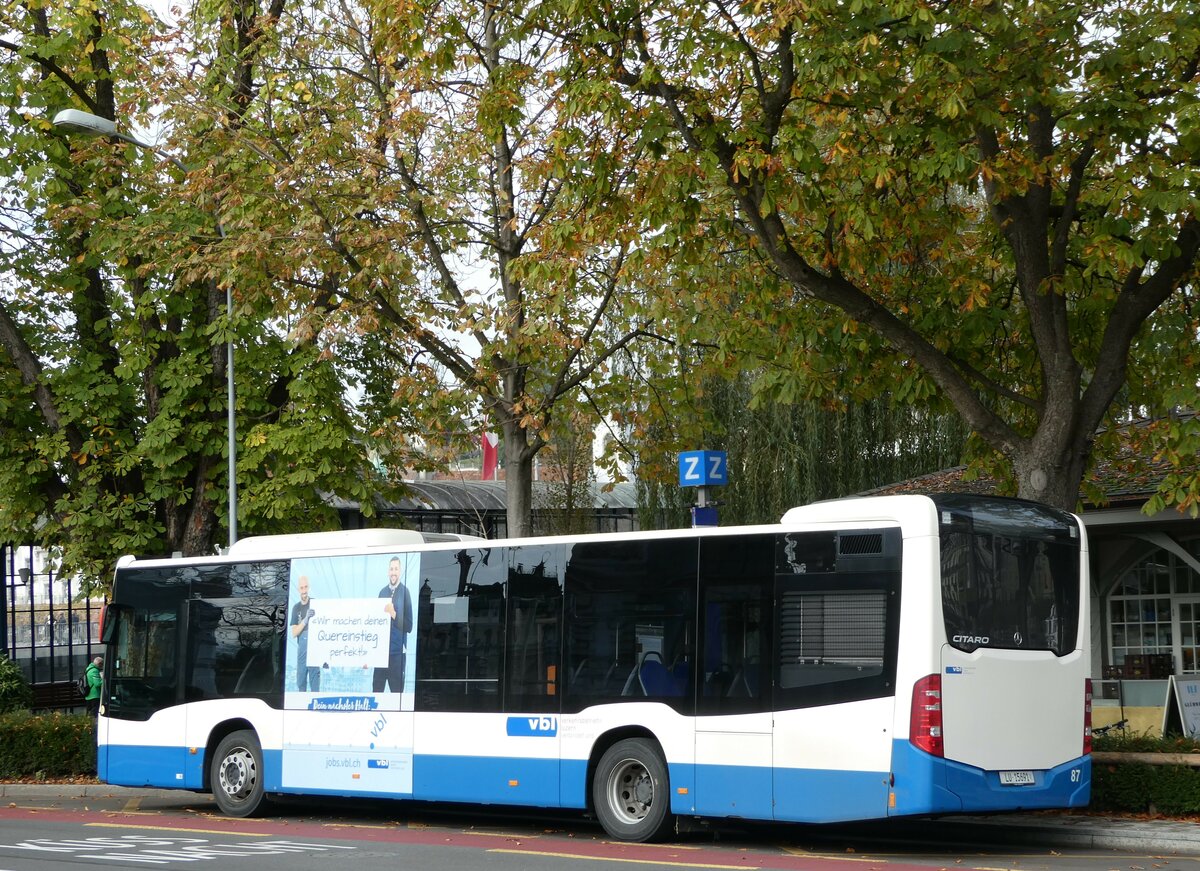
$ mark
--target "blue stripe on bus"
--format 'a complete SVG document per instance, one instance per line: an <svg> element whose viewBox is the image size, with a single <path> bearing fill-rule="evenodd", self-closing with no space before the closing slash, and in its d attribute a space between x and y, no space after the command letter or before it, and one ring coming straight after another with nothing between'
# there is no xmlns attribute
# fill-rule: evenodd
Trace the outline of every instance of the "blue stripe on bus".
<svg viewBox="0 0 1200 871"><path fill-rule="evenodd" d="M671 802L674 813L787 821L824 822L898 815L995 811L1086 806L1090 795L1091 757L1081 757L1046 771L1034 771L1034 786L1001 786L998 774L933 757L902 741L893 742L894 807L888 810L888 773L800 769L775 769L708 765L671 765ZM395 798L575 808L586 807L587 762L570 760L418 755L414 760L414 793ZM169 788L203 789L204 752L191 753L184 747L107 745L98 752L99 774L102 781L115 785ZM264 751L264 784L267 792L292 792L281 785L282 751ZM327 794L306 788L307 794Z"/></svg>
<svg viewBox="0 0 1200 871"><path fill-rule="evenodd" d="M100 778L107 783L116 785L173 788L182 788L186 786L185 771L187 751L181 747L108 745L103 749L106 762L104 771L100 773Z"/></svg>
<svg viewBox="0 0 1200 871"><path fill-rule="evenodd" d="M1034 771L1035 784L1030 786L1009 786L1000 784L999 773L933 757L915 748L907 740L893 742L893 769L895 776L895 806L890 812L895 815L952 812L999 811L1086 806L1090 798L1091 757L1083 756L1047 770Z"/></svg>
<svg viewBox="0 0 1200 871"><path fill-rule="evenodd" d="M204 780L205 753L203 748L197 748L195 754L185 751L184 762L184 787L198 790L203 788Z"/></svg>
<svg viewBox="0 0 1200 871"><path fill-rule="evenodd" d="M430 755L416 755L413 767L413 796L424 800L536 805L551 807L559 807L560 763L558 759L506 758Z"/></svg>
<svg viewBox="0 0 1200 871"><path fill-rule="evenodd" d="M885 772L779 768L774 770L774 819L781 821L824 823L886 816L887 810L889 773ZM769 808L761 818L771 819Z"/></svg>
<svg viewBox="0 0 1200 871"><path fill-rule="evenodd" d="M685 812L709 816L751 819L771 819L772 801L771 769L767 767L697 764L695 768L695 786L687 806L682 808L677 789L679 782L675 767L671 767L672 809L675 813Z"/></svg>
<svg viewBox="0 0 1200 871"><path fill-rule="evenodd" d="M587 791L587 777L588 765L587 760L575 759L563 759L561 763L560 778L560 807L571 809L586 809L588 800Z"/></svg>
<svg viewBox="0 0 1200 871"><path fill-rule="evenodd" d="M264 778L265 790L269 792L282 792L281 786L282 780L282 761L283 755L281 750L263 750L265 774Z"/></svg>
<svg viewBox="0 0 1200 871"><path fill-rule="evenodd" d="M206 761L205 752L200 748L193 755L188 748L135 745L106 745L98 749L98 778L108 784L128 786L141 786L203 790ZM265 789L269 792L280 791L282 754L280 750L267 750L263 753L264 779Z"/></svg>
<svg viewBox="0 0 1200 871"><path fill-rule="evenodd" d="M962 811L963 807L961 798L946 788L946 762L917 749L907 740L894 740L892 754L892 766L894 803L887 812L892 815L905 815Z"/></svg>

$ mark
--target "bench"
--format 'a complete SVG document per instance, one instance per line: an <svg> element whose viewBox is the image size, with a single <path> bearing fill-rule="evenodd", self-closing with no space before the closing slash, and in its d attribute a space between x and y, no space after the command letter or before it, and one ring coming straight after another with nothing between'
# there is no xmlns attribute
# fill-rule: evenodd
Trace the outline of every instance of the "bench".
<svg viewBox="0 0 1200 871"><path fill-rule="evenodd" d="M61 681L57 682L40 683L31 685L33 693L33 702L31 707L33 711L66 710L84 707L84 700L78 693L74 681Z"/></svg>

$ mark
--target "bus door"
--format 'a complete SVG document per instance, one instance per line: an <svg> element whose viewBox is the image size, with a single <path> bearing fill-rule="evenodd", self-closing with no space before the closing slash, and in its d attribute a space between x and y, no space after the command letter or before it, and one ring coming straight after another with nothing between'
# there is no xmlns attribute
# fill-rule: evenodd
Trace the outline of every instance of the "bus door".
<svg viewBox="0 0 1200 871"><path fill-rule="evenodd" d="M183 777L174 785L194 789L204 788L206 765L211 770L213 760L190 749L208 746L215 725L235 712L257 732L264 756L262 762L268 789L277 782L278 756L270 751L278 731L286 597L287 563L279 561L230 565L200 565L181 568L179 573L189 581L187 601L181 603L178 690L185 720L184 745L188 749Z"/></svg>
<svg viewBox="0 0 1200 871"><path fill-rule="evenodd" d="M508 548L504 677L505 732L496 743L501 757L497 783L502 794L496 798L485 794L485 799L517 804L526 803L552 807L561 804L561 740L558 728L560 707L563 605L563 580L565 569L565 551L561 544Z"/></svg>
<svg viewBox="0 0 1200 871"><path fill-rule="evenodd" d="M107 652L104 714L107 720L98 751L98 768L104 782L118 785L173 787L182 782L185 763L183 708L177 704L176 679L178 611L169 601L139 607L120 605L108 606L105 638Z"/></svg>
<svg viewBox="0 0 1200 871"><path fill-rule="evenodd" d="M559 730L563 547L558 544L523 547L464 546L461 550L432 551L421 555L416 701L418 709L415 736L414 795L424 800L558 806L560 798Z"/></svg>
<svg viewBox="0 0 1200 871"><path fill-rule="evenodd" d="M186 719L180 688L183 627L181 619L193 574L175 567L121 569L114 583L113 603L107 607L103 639L106 647L105 684L103 693L106 727L101 733L98 763L101 779L116 785L172 787L190 785L200 766L187 754Z"/></svg>
<svg viewBox="0 0 1200 871"><path fill-rule="evenodd" d="M773 760L774 819L787 821L829 822L887 815L899 621L900 529L790 533L779 535L776 553L775 614L775 660Z"/></svg>
<svg viewBox="0 0 1200 871"><path fill-rule="evenodd" d="M699 653L697 686L695 812L706 815L770 820L773 812L773 782L772 717L768 650L770 629L773 535L732 537L710 536L700 539Z"/></svg>

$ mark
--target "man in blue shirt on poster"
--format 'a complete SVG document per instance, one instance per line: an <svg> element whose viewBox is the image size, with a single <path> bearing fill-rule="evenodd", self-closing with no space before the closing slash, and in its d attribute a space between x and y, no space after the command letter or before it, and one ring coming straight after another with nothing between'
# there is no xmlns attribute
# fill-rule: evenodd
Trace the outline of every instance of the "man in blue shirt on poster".
<svg viewBox="0 0 1200 871"><path fill-rule="evenodd" d="M375 668L373 676L373 691L377 693L386 689L395 693L403 692L405 674L405 643L413 625L411 598L402 580L402 566L400 557L394 557L389 561L388 574L388 584L379 592L379 597L389 600L384 609L390 619L389 658L387 668Z"/></svg>

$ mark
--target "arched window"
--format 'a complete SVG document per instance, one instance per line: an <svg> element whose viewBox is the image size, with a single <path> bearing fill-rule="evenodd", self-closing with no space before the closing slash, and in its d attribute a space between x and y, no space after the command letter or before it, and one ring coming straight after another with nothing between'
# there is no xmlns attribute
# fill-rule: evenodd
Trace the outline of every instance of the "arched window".
<svg viewBox="0 0 1200 871"><path fill-rule="evenodd" d="M1118 576L1105 602L1108 633L1109 662L1127 678L1162 678L1170 674L1200 673L1200 574L1178 554L1164 547L1155 546L1147 551ZM1179 544L1191 556L1200 558L1200 538ZM1160 657L1170 657L1166 675L1159 664L1166 661Z"/></svg>

